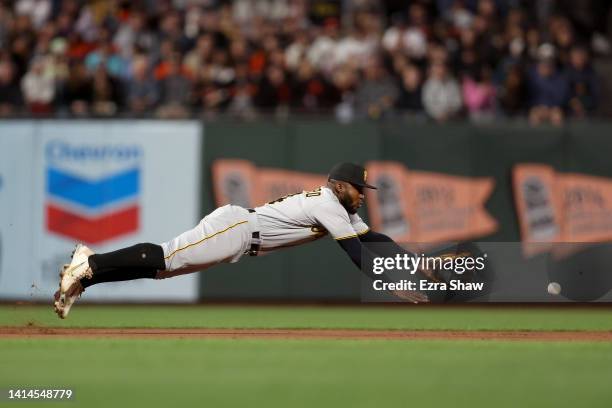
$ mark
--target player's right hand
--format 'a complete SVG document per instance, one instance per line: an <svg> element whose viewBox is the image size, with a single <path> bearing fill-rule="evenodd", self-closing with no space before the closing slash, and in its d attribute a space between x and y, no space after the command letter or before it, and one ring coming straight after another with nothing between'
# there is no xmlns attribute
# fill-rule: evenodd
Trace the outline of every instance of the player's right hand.
<svg viewBox="0 0 612 408"><path fill-rule="evenodd" d="M402 290L395 290L390 292L395 296L403 300L409 301L413 303L428 303L429 299L426 295L418 291Z"/></svg>

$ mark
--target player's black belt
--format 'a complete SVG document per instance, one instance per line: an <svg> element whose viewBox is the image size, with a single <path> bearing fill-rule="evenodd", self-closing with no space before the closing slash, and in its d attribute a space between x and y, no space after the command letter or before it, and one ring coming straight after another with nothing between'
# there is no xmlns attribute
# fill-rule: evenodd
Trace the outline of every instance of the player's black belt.
<svg viewBox="0 0 612 408"><path fill-rule="evenodd" d="M259 231L253 231L252 236L251 245L247 253L250 256L257 256L261 246L261 242L260 233ZM249 213L255 213L257 212L253 209L247 209Z"/></svg>

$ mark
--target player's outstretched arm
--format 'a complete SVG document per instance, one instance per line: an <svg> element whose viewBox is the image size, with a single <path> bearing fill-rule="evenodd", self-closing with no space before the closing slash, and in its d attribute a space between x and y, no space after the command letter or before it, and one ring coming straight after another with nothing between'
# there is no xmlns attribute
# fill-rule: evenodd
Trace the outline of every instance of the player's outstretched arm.
<svg viewBox="0 0 612 408"><path fill-rule="evenodd" d="M360 240L357 236L352 238L337 240L337 241L341 248L346 252L353 262L369 279L374 280L380 279L384 282L393 282L386 274L376 275L373 271L373 265L375 254L367 248L362 245ZM428 302L429 300L427 296L417 291L394 291L393 294L398 297L415 303Z"/></svg>
<svg viewBox="0 0 612 408"><path fill-rule="evenodd" d="M359 240L367 245L367 243L385 243L385 245L377 245L375 248L376 255L380 256L393 258L398 254L403 255L407 255L410 257L415 257L416 255L400 246L390 237L384 234L370 230L365 233L359 235ZM421 268L416 271L416 274L419 278L432 280L437 282L440 281L440 277L434 277L434 271Z"/></svg>
<svg viewBox="0 0 612 408"><path fill-rule="evenodd" d="M388 248L396 253L402 254L406 253L410 256L414 255L396 243L393 239L386 235L381 233L370 230L358 236L360 241L366 243L389 243Z"/></svg>
<svg viewBox="0 0 612 408"><path fill-rule="evenodd" d="M381 278L373 273L373 269L372 267L375 256L373 252L363 246L358 237L353 237L346 239L338 240L336 241L347 254L355 265L367 276L372 280Z"/></svg>
<svg viewBox="0 0 612 408"><path fill-rule="evenodd" d="M378 256L390 257L394 257L398 254L406 254L411 257L417 256L394 242L391 238L384 234L369 230L358 237L362 243L378 243L384 242L386 245L377 245L374 250ZM449 282L452 278L467 279L470 275L463 275L457 276L452 270L438 269L434 270L421 268L416 271L416 275L422 278L435 282ZM472 256L480 252L476 246L469 243L460 243L455 247L449 248L439 251L435 256L445 259Z"/></svg>

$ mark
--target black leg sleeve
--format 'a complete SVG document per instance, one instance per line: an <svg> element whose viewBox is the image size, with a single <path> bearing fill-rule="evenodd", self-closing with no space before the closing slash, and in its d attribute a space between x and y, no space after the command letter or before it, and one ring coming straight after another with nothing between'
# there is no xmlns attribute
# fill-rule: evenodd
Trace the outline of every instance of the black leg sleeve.
<svg viewBox="0 0 612 408"><path fill-rule="evenodd" d="M93 255L89 257L89 264L95 276L98 271L109 269L145 269L165 270L165 264L163 250L159 245L147 243L142 243L133 246L106 253Z"/></svg>
<svg viewBox="0 0 612 408"><path fill-rule="evenodd" d="M112 268L107 269L98 269L93 275L91 279L82 279L81 282L84 288L100 283L108 282L123 281L146 278L151 279L155 279L158 270L154 268L126 269Z"/></svg>

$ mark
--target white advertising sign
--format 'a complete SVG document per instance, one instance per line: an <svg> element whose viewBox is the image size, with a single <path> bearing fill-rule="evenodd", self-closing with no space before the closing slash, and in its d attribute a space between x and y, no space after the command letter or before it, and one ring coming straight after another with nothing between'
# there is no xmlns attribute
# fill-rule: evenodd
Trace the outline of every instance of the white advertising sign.
<svg viewBox="0 0 612 408"><path fill-rule="evenodd" d="M34 141L34 128L30 122L19 122L5 121L0 124L0 298L17 298L29 301L37 290L31 273L32 265L34 230L33 216L34 206L32 190L35 168L33 161Z"/></svg>
<svg viewBox="0 0 612 408"><path fill-rule="evenodd" d="M58 284L58 268L68 260L73 247L77 242L83 242L96 252L105 252L142 242L162 243L199 222L201 128L198 122L120 121L45 121L34 124L33 144L29 153L32 172L31 181L21 187L32 195L30 210L17 209L18 214L26 212L31 220L29 247L29 269L19 271L28 280L14 281L10 288L1 286L0 296L11 298L50 299ZM88 300L135 301L195 301L198 295L198 274L191 274L161 281L145 279L126 282L100 284L88 288L84 297ZM18 263L11 262L8 267L19 268Z"/></svg>

